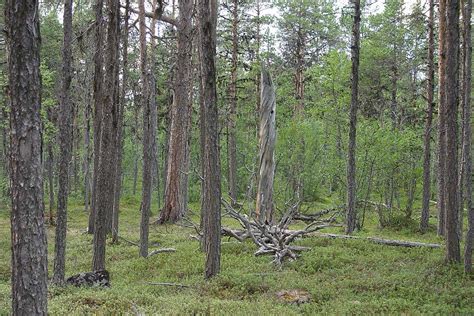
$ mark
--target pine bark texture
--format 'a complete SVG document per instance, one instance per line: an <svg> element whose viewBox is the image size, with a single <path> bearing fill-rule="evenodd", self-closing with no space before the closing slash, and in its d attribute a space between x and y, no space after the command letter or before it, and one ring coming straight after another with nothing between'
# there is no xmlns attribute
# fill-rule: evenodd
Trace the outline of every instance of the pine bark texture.
<svg viewBox="0 0 474 316"><path fill-rule="evenodd" d="M273 218L274 205L273 200L273 187L275 168L275 162L274 155L276 139L276 100L275 89L269 72L264 68L261 72L261 106L259 140L259 173L257 190L256 211L257 219L262 223L271 222Z"/></svg>
<svg viewBox="0 0 474 316"><path fill-rule="evenodd" d="M143 127L143 164L142 187L141 217L140 234L140 256L144 257L148 257L148 245L149 223L151 200L152 176L152 167L153 159L151 146L152 138L151 120L150 93L150 86L147 65L147 52L146 33L147 31L145 17L145 7L144 0L139 0L139 19L140 41L140 66L142 86Z"/></svg>
<svg viewBox="0 0 474 316"><path fill-rule="evenodd" d="M130 0L127 0L126 3L124 25L122 34L123 38L122 51L122 81L120 94L118 118L116 149L117 149L116 156L115 184L114 185L114 200L112 224L112 242L118 242L120 201L122 185L122 165L123 145L124 139L123 135L124 115L126 100L128 77L128 44L129 22L129 14Z"/></svg>
<svg viewBox="0 0 474 316"><path fill-rule="evenodd" d="M445 97L446 93L446 80L445 75L446 65L446 45L445 41L446 29L446 0L441 0L439 3L439 72L439 79L438 83L439 89L438 129L438 201L437 205L438 209L438 227L437 232L439 236L445 236L445 218L446 214L445 195L445 167L446 145L446 137L445 108L446 101Z"/></svg>
<svg viewBox="0 0 474 316"><path fill-rule="evenodd" d="M114 199L115 159L116 148L115 143L114 125L117 121L117 91L118 69L119 29L119 10L120 6L118 0L107 0L107 11L108 15L107 24L107 35L106 54L104 86L109 88L103 91L102 107L103 105L102 116L99 159L99 166L97 182L96 208L94 238L93 271L105 270L106 235L109 228L109 223L108 218L110 215L110 226Z"/></svg>
<svg viewBox="0 0 474 316"><path fill-rule="evenodd" d="M103 15L103 0L97 0L95 6L95 42L94 65L94 89L93 93L94 103L94 115L93 126L94 132L93 136L94 140L94 146L93 151L94 155L93 166L93 171L91 205L91 209L89 217L88 230L88 234L94 234L95 225L97 194L98 189L97 184L99 169L100 147L100 142L102 122L103 80L104 80L103 67L104 60L103 53L104 38Z"/></svg>
<svg viewBox="0 0 474 316"><path fill-rule="evenodd" d="M431 187L431 136L433 113L435 104L434 101L434 78L435 76L434 61L434 0L429 0L428 40L428 57L427 80L427 107L424 136L424 149L423 172L423 185L422 210L420 224L420 232L426 232L429 222Z"/></svg>
<svg viewBox="0 0 474 316"><path fill-rule="evenodd" d="M206 208L205 217L203 221L204 228L205 248L206 255L205 274L206 279L210 278L218 274L220 270L220 258L221 248L220 244L221 228L221 174L220 165L219 142L218 113L215 58L216 52L217 0L199 0L200 26L200 37L201 51L200 49L204 110L205 127L204 142L204 154L203 165L204 163L203 207Z"/></svg>
<svg viewBox="0 0 474 316"><path fill-rule="evenodd" d="M446 102L445 106L446 110L446 158L445 162L446 188L446 262L460 262L460 245L458 231L458 194L457 190L458 176L457 147L457 120L459 96L459 0L447 0L446 3L446 66L445 72L446 76Z"/></svg>
<svg viewBox="0 0 474 316"><path fill-rule="evenodd" d="M188 196L188 177L190 158L190 148L189 144L192 106L191 99L192 41L193 35L192 18L192 14L194 7L192 0L179 0L179 9L180 11L177 26L177 69L176 73L174 94L171 115L170 137L169 141L164 205L158 221L160 223L171 222L175 222L181 218L186 213Z"/></svg>
<svg viewBox="0 0 474 316"><path fill-rule="evenodd" d="M471 116L472 112L470 99L471 95L472 50L471 29L472 0L466 0L463 9L462 8L464 28L463 27L464 47L463 59L464 67L463 94L462 100L464 115L464 134L463 151L465 156L463 160L465 168L465 179L466 205L468 213L468 230L466 234L466 240L464 252L464 265L466 273L471 273L472 269L472 251L474 240L474 212L472 200L472 156L471 151L472 133Z"/></svg>
<svg viewBox="0 0 474 316"><path fill-rule="evenodd" d="M352 33L351 58L352 56L351 101L349 120L349 142L348 151L347 174L347 204L346 233L350 234L355 230L357 217L356 204L356 136L357 114L359 103L358 92L359 94L359 59L360 25L361 15L360 4L360 0L354 0L354 17Z"/></svg>
<svg viewBox="0 0 474 316"><path fill-rule="evenodd" d="M59 285L64 284L65 272L66 238L67 224L67 209L69 182L69 165L71 160L72 140L72 116L71 88L72 72L72 20L73 0L64 0L63 26L64 38L63 48L62 81L59 117L59 139L60 149L58 202L55 241L55 252L53 276L52 282Z"/></svg>
<svg viewBox="0 0 474 316"><path fill-rule="evenodd" d="M34 0L17 1L13 0L6 0L5 5L5 26L7 45L10 109L10 149L11 195L11 218L12 280L12 315L47 315L47 243L44 216L42 165L41 161L42 149L42 143L40 109L41 105L40 94L40 37L38 1Z"/></svg>

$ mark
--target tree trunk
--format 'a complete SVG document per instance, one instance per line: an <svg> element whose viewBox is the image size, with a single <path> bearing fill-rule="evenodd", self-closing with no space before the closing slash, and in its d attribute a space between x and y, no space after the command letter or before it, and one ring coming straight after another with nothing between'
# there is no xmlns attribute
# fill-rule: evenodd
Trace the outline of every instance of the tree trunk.
<svg viewBox="0 0 474 316"><path fill-rule="evenodd" d="M261 98L262 102L261 107L260 123L259 142L259 172L256 207L256 215L258 220L263 223L272 221L274 208L273 197L273 186L275 167L274 153L276 137L276 124L275 120L276 114L276 97L273 83L269 73L266 69L263 69L261 79Z"/></svg>
<svg viewBox="0 0 474 316"><path fill-rule="evenodd" d="M46 163L47 167L48 180L49 206L49 225L55 225L54 216L55 201L54 194L54 173L53 169L54 165L54 155L51 140L48 142L47 149L48 155Z"/></svg>
<svg viewBox="0 0 474 316"><path fill-rule="evenodd" d="M179 0L179 6L180 12L178 22L178 30L177 35L178 41L177 56L177 70L175 82L175 89L172 108L170 134L168 154L164 205L159 218L158 222L162 224L166 222L176 222L186 213L187 207L188 176L189 164L189 141L192 105L190 99L192 59L191 61L192 49L192 41L193 33L192 22L193 0Z"/></svg>
<svg viewBox="0 0 474 316"><path fill-rule="evenodd" d="M47 242L44 218L43 186L41 156L42 152L40 105L40 37L38 1L34 0L17 1L13 0L7 0L5 4L5 28L7 40L10 111L10 156L11 178L11 207L12 291L12 315L47 315Z"/></svg>
<svg viewBox="0 0 474 316"><path fill-rule="evenodd" d="M123 134L124 114L126 101L126 97L128 77L128 44L129 22L129 12L130 0L126 0L124 28L122 33L123 37L122 58L122 81L119 104L118 115L118 120L116 146L116 162L114 192L113 219L112 217L112 242L117 244L118 240L119 219L121 191L122 185L122 163L123 143L124 139Z"/></svg>
<svg viewBox="0 0 474 316"><path fill-rule="evenodd" d="M446 0L439 1L439 86L438 135L438 204L437 202L438 210L438 227L437 231L439 236L445 236L445 218L446 214L445 189L445 167L446 145L446 134L445 109L446 99L445 101L446 89L445 67L446 61L446 45L445 41L446 29Z"/></svg>
<svg viewBox="0 0 474 316"><path fill-rule="evenodd" d="M427 230L429 223L430 200L431 194L431 136L433 112L435 104L434 101L434 78L435 74L434 65L434 0L429 0L428 43L428 58L427 81L427 110L424 135L424 149L423 172L423 187L422 210L420 225L420 230L423 234Z"/></svg>
<svg viewBox="0 0 474 316"><path fill-rule="evenodd" d="M99 164L100 152L100 143L102 123L102 117L103 107L102 103L103 95L103 82L104 78L103 69L103 64L104 60L103 55L103 37L104 30L102 21L103 15L103 0L96 0L96 14L95 18L96 22L95 27L95 41L96 43L94 57L94 119L93 125L94 129L94 160L92 188L91 210L89 215L88 234L94 234L95 228L95 221L97 205L97 200Z"/></svg>
<svg viewBox="0 0 474 316"><path fill-rule="evenodd" d="M217 0L199 0L200 23L201 65L204 111L204 124L205 129L204 140L204 179L203 192L204 206L206 209L204 221L203 219L206 257L205 274L206 279L210 278L218 274L220 269L221 204L221 179L219 147L218 110L217 99L216 74L215 58L216 54Z"/></svg>
<svg viewBox="0 0 474 316"><path fill-rule="evenodd" d="M458 174L457 151L457 110L459 98L459 12L459 4L458 0L441 0L441 2L446 1L446 53L447 51L445 69L446 81L445 85L446 93L445 115L446 131L446 158L445 162L446 188L446 262L460 262L460 253L459 236L457 231L458 225L458 205L457 200L458 196L457 191Z"/></svg>
<svg viewBox="0 0 474 316"><path fill-rule="evenodd" d="M151 198L152 176L152 159L153 161L151 144L152 140L151 117L151 104L149 94L150 87L149 80L149 76L147 66L147 49L146 36L147 28L145 18L145 7L144 0L139 0L139 14L140 46L140 66L142 86L142 92L143 122L143 160L142 183L142 200L140 209L141 213L140 238L140 256L144 257L148 257L148 245L149 223Z"/></svg>
<svg viewBox="0 0 474 316"><path fill-rule="evenodd" d="M71 87L72 73L71 69L72 59L72 16L73 4L72 0L64 0L63 27L64 39L62 55L63 55L61 95L59 117L59 136L60 150L59 173L59 188L58 197L57 220L55 239L55 249L54 268L52 282L60 286L64 283L65 269L66 240L67 222L67 209L69 182L69 166L71 159L72 140L71 108L72 110L71 93L70 89Z"/></svg>
<svg viewBox="0 0 474 316"><path fill-rule="evenodd" d="M83 167L84 177L84 206L85 204L84 212L89 212L91 190L90 175L90 162L91 158L90 145L90 120L91 108L89 100L88 101L85 110L85 116L84 121L85 125L84 134L84 163Z"/></svg>
<svg viewBox="0 0 474 316"><path fill-rule="evenodd" d="M361 10L360 9L360 0L354 0L354 17L352 35L352 43L351 47L352 59L352 73L351 98L350 115L349 144L347 170L347 201L348 205L347 209L346 228L346 233L351 234L354 230L356 226L356 177L356 137L357 115L359 100L358 101L359 69L359 53L360 31Z"/></svg>
<svg viewBox="0 0 474 316"><path fill-rule="evenodd" d="M464 26L463 32L464 42L464 58L463 62L464 64L463 93L462 100L464 115L464 119L463 123L464 127L463 144L463 150L465 154L464 160L465 176L466 203L468 214L468 231L466 235L466 239L464 255L464 265L466 274L472 272L472 251L474 240L474 211L472 203L472 161L471 146L472 136L471 113L471 106L470 102L471 92L471 68L472 62L471 24L472 4L472 0L466 0L462 10Z"/></svg>
<svg viewBox="0 0 474 316"><path fill-rule="evenodd" d="M100 145L99 170L97 182L97 193L94 240L93 270L105 270L105 260L106 236L109 224L107 218L112 215L114 196L115 172L115 156L116 152L115 143L114 124L117 124L117 110L116 101L118 100L117 93L118 68L119 30L119 20L120 6L118 0L107 0L107 10L108 14L107 25L107 40L106 51L107 53L105 66L106 72L104 86L110 89L104 90L102 102L103 106ZM98 0L98 15L101 16L102 9L100 5L103 0Z"/></svg>
<svg viewBox="0 0 474 316"><path fill-rule="evenodd" d="M237 201L237 159L236 136L236 119L237 97L237 81L238 59L238 25L239 21L238 10L238 0L233 0L232 15L232 59L231 78L229 88L230 106L229 110L228 123L228 179L229 195L234 206Z"/></svg>

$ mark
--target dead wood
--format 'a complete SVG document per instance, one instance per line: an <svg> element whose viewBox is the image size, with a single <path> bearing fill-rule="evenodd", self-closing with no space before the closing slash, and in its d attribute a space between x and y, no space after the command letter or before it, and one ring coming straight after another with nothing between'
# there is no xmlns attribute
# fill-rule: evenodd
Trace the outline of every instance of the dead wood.
<svg viewBox="0 0 474 316"><path fill-rule="evenodd" d="M379 244L391 246L408 247L422 247L435 248L439 248L442 246L439 244L431 243L427 243L408 241L396 240L384 239L376 237L364 237L345 235L334 234L322 233L318 233L311 236L330 238L335 239L352 239L365 240Z"/></svg>

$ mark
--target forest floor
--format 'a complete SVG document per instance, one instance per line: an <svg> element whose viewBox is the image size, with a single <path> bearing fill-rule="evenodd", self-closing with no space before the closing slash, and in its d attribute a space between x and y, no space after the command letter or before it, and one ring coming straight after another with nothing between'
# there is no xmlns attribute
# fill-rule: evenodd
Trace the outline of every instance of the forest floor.
<svg viewBox="0 0 474 316"><path fill-rule="evenodd" d="M285 263L281 270L270 264L270 257L254 257L255 246L250 242L240 243L224 237L222 247L222 270L220 275L209 282L203 281L204 255L200 252L198 242L188 237L195 231L180 226L168 225L164 226L152 226L150 230L150 250L163 247L173 247L178 250L174 253L162 253L146 259L138 258L138 247L123 241L115 245L107 244L107 267L111 274L111 288L106 289L69 287L63 288L49 287L49 313L53 315L100 314L124 314L135 315L154 314L177 315L266 315L335 314L474 314L474 279L464 275L461 266L447 266L443 264L444 249L390 247L376 244L361 240L333 240L316 237L305 238L297 243L311 248L296 261ZM88 217L82 206L72 204L70 208L67 247L67 276L90 270L92 253L92 236L84 233ZM3 206L0 210L0 315L10 314L10 228L8 212ZM417 234L415 222L412 228L379 230L374 219L368 219L365 230L356 234L406 240L443 243L436 237L434 229L424 235ZM120 219L120 235L129 240L139 241L139 202L130 200L123 204ZM306 290L311 296L309 303L299 305L286 303L278 298L277 292L293 289ZM50 275L52 270L54 244L54 227L48 229ZM190 287L181 287L150 285L149 282L166 282L184 284ZM225 219L226 223L230 225L231 219ZM331 232L343 232L338 228Z"/></svg>

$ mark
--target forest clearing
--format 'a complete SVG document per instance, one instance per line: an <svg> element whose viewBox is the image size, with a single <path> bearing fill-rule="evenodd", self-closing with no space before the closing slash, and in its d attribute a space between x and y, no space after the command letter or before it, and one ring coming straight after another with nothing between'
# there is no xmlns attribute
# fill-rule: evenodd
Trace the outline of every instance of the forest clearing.
<svg viewBox="0 0 474 316"><path fill-rule="evenodd" d="M0 0L0 135L0 314L25 315L158 315L429 314L474 314L474 280L473 267L474 225L472 146L472 0L20 0Z"/></svg>
<svg viewBox="0 0 474 316"><path fill-rule="evenodd" d="M63 288L52 287L49 291L49 311L52 315L111 314L232 315L360 314L469 314L473 312L474 298L474 280L466 277L460 267L444 265L442 258L443 249L391 247L358 240L336 240L313 237L304 238L297 244L312 247L297 260L286 264L280 269L271 263L268 257L254 257L255 247L250 241L241 244L234 239L224 238L222 246L222 270L220 275L210 282L203 281L204 256L199 249L199 243L188 236L195 234L194 229L171 225L150 229L151 250L166 247L176 248L176 253L164 253L145 259L137 257L138 247L123 241L115 245L108 245L107 265L111 275L111 287L106 289L69 287ZM71 204L68 234L68 258L66 262L66 276L82 271L88 271L91 259L92 237L83 233L88 221L81 205ZM0 258L0 314L9 314L10 306L9 264L10 260L8 218L5 213L1 213L0 222L1 251ZM416 222L407 228L383 230L378 229L373 215L360 235L436 243L441 241L433 228L421 237L417 231ZM139 238L136 228L140 221L138 210L139 200L125 201L122 207L121 220L122 234L129 241L137 242ZM298 289L309 293L311 297L308 303L299 304L288 302L277 297L280 291ZM158 282L171 283L187 287L159 285L149 285ZM223 224L231 226L237 224L232 220L224 217ZM54 229L50 228L47 233L51 239L54 235ZM343 229L337 228L327 232L343 233ZM191 209L198 209L199 205L191 205ZM50 254L55 248L49 244ZM328 207L323 204L318 204L318 208Z"/></svg>

